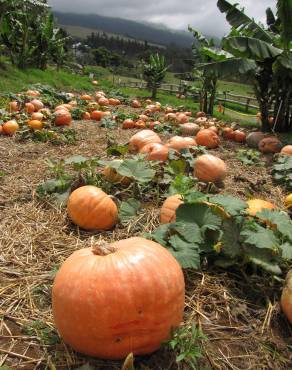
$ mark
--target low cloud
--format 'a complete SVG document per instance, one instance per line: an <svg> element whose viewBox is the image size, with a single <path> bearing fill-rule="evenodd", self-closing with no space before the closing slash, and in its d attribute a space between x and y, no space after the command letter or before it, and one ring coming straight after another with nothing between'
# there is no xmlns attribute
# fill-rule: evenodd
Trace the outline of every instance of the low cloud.
<svg viewBox="0 0 292 370"><path fill-rule="evenodd" d="M118 17L138 21L144 21L161 24L173 29L186 30L189 24L193 27L199 30L204 34L221 36L229 30L229 26L225 19L225 15L221 14L216 5L216 0L196 0L191 1L173 0L149 0L144 2L140 2L136 0L108 0L104 1L88 0L48 0L49 4L56 10L67 12L71 12L87 14L96 14L114 17ZM258 21L265 22L265 11L267 7L274 7L275 2L272 0L263 0L259 1L251 0L239 0L240 5L245 8L246 12L250 17L254 17Z"/></svg>

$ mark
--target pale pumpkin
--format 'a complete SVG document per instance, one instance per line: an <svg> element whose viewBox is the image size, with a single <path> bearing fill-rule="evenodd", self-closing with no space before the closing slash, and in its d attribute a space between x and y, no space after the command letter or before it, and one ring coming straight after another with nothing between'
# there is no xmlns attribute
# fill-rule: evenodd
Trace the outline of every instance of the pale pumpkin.
<svg viewBox="0 0 292 370"><path fill-rule="evenodd" d="M251 199L247 201L248 206L247 211L250 216L256 216L257 213L260 212L265 209L269 209L271 210L276 209L276 207L273 203L260 199Z"/></svg>
<svg viewBox="0 0 292 370"><path fill-rule="evenodd" d="M175 136L171 138L170 138L166 145L170 148L179 151L183 149L193 147L191 146L196 146L197 144L195 139L190 137Z"/></svg>
<svg viewBox="0 0 292 370"><path fill-rule="evenodd" d="M172 223L176 221L176 211L179 206L184 203L183 202L182 198L180 195L176 194L169 197L165 200L161 208L160 213L160 223L163 224Z"/></svg>
<svg viewBox="0 0 292 370"><path fill-rule="evenodd" d="M44 118L44 114L39 112L34 112L31 117L31 121L32 120L42 121Z"/></svg>
<svg viewBox="0 0 292 370"><path fill-rule="evenodd" d="M196 136L196 141L198 145L204 146L210 149L213 149L218 147L220 143L220 139L218 135L216 133L209 129L202 129L204 130L200 130Z"/></svg>
<svg viewBox="0 0 292 370"><path fill-rule="evenodd" d="M200 111L196 113L196 117L198 118L202 117L206 117L206 113L201 111Z"/></svg>
<svg viewBox="0 0 292 370"><path fill-rule="evenodd" d="M79 188L72 192L68 200L67 208L70 219L77 225L86 230L107 230L112 228L117 223L118 217L118 210L116 205L112 199L104 192L100 189L94 186L87 185Z"/></svg>
<svg viewBox="0 0 292 370"><path fill-rule="evenodd" d="M258 145L260 141L264 139L267 136L262 132L256 131L258 132L251 132L251 133L247 135L246 140L248 146L252 148L258 149Z"/></svg>
<svg viewBox="0 0 292 370"><path fill-rule="evenodd" d="M188 122L189 121L189 117L183 113L178 113L176 116L176 122L179 124L183 124Z"/></svg>
<svg viewBox="0 0 292 370"><path fill-rule="evenodd" d="M283 147L281 151L281 154L283 154L287 155L292 156L292 145L287 145Z"/></svg>
<svg viewBox="0 0 292 370"><path fill-rule="evenodd" d="M285 285L282 292L281 299L281 307L291 325L292 323L292 270L290 270L287 275L286 278Z"/></svg>
<svg viewBox="0 0 292 370"><path fill-rule="evenodd" d="M200 127L197 124L189 122L187 123L182 124L178 127L180 127L182 135L185 136L196 136L196 134L200 131Z"/></svg>
<svg viewBox="0 0 292 370"><path fill-rule="evenodd" d="M123 359L130 353L137 355L143 355L156 351L164 341L170 338L172 330L180 325L183 317L185 290L184 277L180 266L174 257L162 246L152 241L139 237L135 237L118 241L108 245L98 245L92 248L81 249L73 253L63 264L57 274L52 288L52 306L54 320L59 333L65 342L78 352L104 359Z"/></svg>
<svg viewBox="0 0 292 370"><path fill-rule="evenodd" d="M38 110L39 112L39 110L44 108L44 104L39 100L37 99L35 99L30 102L30 103L34 105L36 113Z"/></svg>
<svg viewBox="0 0 292 370"><path fill-rule="evenodd" d="M147 160L154 160L161 161L165 161L169 158L168 157L169 150L167 146L159 143L151 143L146 145L140 150L141 155L142 154L148 154L146 157Z"/></svg>
<svg viewBox="0 0 292 370"><path fill-rule="evenodd" d="M131 137L129 144L129 150L134 153L139 151L146 145L152 143L161 143L161 139L160 138L156 133L151 130L142 130L136 134Z"/></svg>
<svg viewBox="0 0 292 370"><path fill-rule="evenodd" d="M223 181L227 174L227 167L224 161L219 158L209 154L199 156L195 161L194 168L194 175L199 181L208 182L216 182Z"/></svg>

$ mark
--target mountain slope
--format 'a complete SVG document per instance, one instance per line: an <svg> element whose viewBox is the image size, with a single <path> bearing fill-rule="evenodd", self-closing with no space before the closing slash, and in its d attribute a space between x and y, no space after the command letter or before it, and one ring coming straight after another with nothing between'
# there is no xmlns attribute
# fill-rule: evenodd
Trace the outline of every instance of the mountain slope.
<svg viewBox="0 0 292 370"><path fill-rule="evenodd" d="M67 26L73 26L84 27L88 29L94 29L100 31L104 31L108 33L112 33L130 37L139 40L145 40L157 44L166 45L174 43L182 47L190 47L193 42L193 36L187 32L181 31L175 31L168 29L157 28L149 24L136 22L134 21L118 18L107 17L98 15L89 15L70 13L63 13L54 11L55 16L60 24Z"/></svg>

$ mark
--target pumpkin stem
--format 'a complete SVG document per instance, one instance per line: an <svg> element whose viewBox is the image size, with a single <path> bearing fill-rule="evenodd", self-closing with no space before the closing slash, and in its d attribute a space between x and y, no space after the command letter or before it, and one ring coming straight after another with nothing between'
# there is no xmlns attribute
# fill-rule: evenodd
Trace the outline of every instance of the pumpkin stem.
<svg viewBox="0 0 292 370"><path fill-rule="evenodd" d="M109 244L105 243L106 244L98 244L93 247L92 248L92 253L95 255L102 256L106 256L110 254L115 252L117 250Z"/></svg>

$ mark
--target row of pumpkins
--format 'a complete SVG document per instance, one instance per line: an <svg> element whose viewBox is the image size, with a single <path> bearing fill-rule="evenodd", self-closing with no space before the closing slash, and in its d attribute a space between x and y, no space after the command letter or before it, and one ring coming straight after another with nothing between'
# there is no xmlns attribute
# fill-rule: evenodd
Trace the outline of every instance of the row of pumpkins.
<svg viewBox="0 0 292 370"><path fill-rule="evenodd" d="M53 315L58 330L64 341L70 345L78 352L105 359L123 359L130 353L141 355L150 353L158 349L163 341L170 337L171 329L179 326L183 319L185 288L183 272L175 259L165 248L154 242L139 237L135 237L110 244L100 243L92 248L82 249L72 254L63 264L56 277L53 287L52 295ZM70 219L77 225L86 230L108 230L113 228L118 220L118 209L111 197L95 186L84 186L73 191L68 200L67 208ZM143 130L131 137L129 145L130 151L151 153L170 147L171 140L164 146L158 135L150 130ZM175 221L176 210L183 201L178 194L165 199L160 211L160 222L163 224ZM210 155L204 155L197 158L195 174L201 173L197 170L202 166L202 173L214 173L213 165L218 166L226 171L226 166L220 159ZM290 322L292 322L292 272L287 276L287 286L283 289L281 305ZM249 215L254 215L265 208L276 209L275 204L259 199L252 199L247 202ZM108 180L122 183L126 180L108 167L103 171ZM193 146L194 142L187 140L187 144Z"/></svg>

